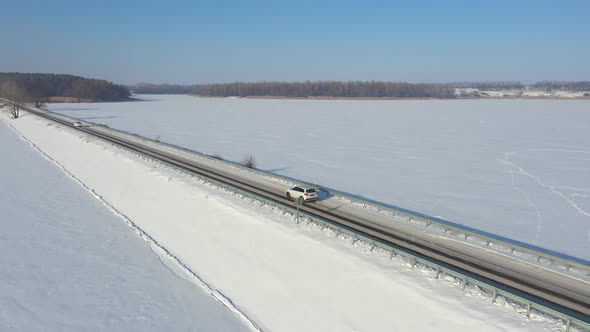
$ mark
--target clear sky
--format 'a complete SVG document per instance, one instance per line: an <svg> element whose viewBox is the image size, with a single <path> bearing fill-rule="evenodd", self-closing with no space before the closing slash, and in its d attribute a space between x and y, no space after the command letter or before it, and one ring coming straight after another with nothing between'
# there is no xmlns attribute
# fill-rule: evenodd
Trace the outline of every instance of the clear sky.
<svg viewBox="0 0 590 332"><path fill-rule="evenodd" d="M0 71L67 73L110 80L119 83L194 83L244 81L359 80L381 80L419 82L482 81L590 80L590 0L528 1L523 0L457 1L309 1L305 0L289 1L170 1L92 0L60 1L0 0Z"/></svg>

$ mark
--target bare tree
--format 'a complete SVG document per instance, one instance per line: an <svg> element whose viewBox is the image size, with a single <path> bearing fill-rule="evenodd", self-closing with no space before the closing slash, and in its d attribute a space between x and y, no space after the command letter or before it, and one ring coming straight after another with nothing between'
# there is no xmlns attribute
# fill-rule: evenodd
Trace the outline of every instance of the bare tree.
<svg viewBox="0 0 590 332"><path fill-rule="evenodd" d="M34 88L29 91L28 96L29 101L34 104L34 107L38 108L42 108L46 106L46 97L44 96L42 91L38 88Z"/></svg>
<svg viewBox="0 0 590 332"><path fill-rule="evenodd" d="M46 100L38 100L34 102L36 108L45 108L47 105L45 101Z"/></svg>
<svg viewBox="0 0 590 332"><path fill-rule="evenodd" d="M251 155L246 156L242 162L244 166L248 167L249 168L256 168L256 161L253 155L249 154Z"/></svg>
<svg viewBox="0 0 590 332"><path fill-rule="evenodd" d="M20 111L27 99L27 94L25 90L14 81L3 82L0 88L0 95L8 101L6 103L9 108L11 116L15 119L20 116Z"/></svg>

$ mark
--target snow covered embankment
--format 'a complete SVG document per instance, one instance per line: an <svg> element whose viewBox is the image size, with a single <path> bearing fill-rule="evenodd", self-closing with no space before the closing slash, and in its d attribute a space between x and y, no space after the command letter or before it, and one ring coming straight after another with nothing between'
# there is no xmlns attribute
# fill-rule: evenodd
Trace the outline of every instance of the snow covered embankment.
<svg viewBox="0 0 590 332"><path fill-rule="evenodd" d="M238 318L212 298L178 276L139 238L125 227L124 223L89 192L85 185L74 178L64 169L29 143L7 125L15 121L0 122L0 153L3 157L0 170L0 331L160 331L169 330L244 331L249 330Z"/></svg>
<svg viewBox="0 0 590 332"><path fill-rule="evenodd" d="M289 223L290 217L263 207L255 209L247 202L208 185L204 182L85 135L34 116L26 116L11 123L15 128L122 215L163 251L176 258L175 267L190 275L194 281L210 288L212 293L263 330L290 331L313 330L329 331L356 330L407 330L424 331L455 330L459 331L536 330L543 327L558 330L560 326L548 323L542 318L525 321L515 315L510 306L494 305L477 297L467 297L457 288L437 287L438 283L429 278L418 278L416 273L384 257L371 253L363 253L333 237Z"/></svg>

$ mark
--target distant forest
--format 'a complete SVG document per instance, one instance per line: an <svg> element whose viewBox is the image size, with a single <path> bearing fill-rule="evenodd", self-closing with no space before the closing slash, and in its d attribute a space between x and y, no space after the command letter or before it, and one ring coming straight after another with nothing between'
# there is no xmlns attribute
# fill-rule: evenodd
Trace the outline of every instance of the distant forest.
<svg viewBox="0 0 590 332"><path fill-rule="evenodd" d="M590 81L579 81L575 82L569 81L542 81L526 85L519 82L467 82L451 83L452 86L456 88L474 88L480 90L496 91L503 90L521 90L528 89L532 90L555 91L590 91Z"/></svg>
<svg viewBox="0 0 590 332"><path fill-rule="evenodd" d="M442 84L419 84L384 82L373 81L369 82L321 82L283 83L285 82L255 83L237 83L200 85L194 86L194 93L198 95L209 96L218 96L222 97L233 96L245 97L248 96L272 96L295 97L377 97L412 98L454 98L454 89L448 85Z"/></svg>
<svg viewBox="0 0 590 332"><path fill-rule="evenodd" d="M189 85L162 84L161 84L139 83L139 84L132 86L127 87L135 93L142 94L190 94L194 93L193 86Z"/></svg>
<svg viewBox="0 0 590 332"><path fill-rule="evenodd" d="M519 82L459 82L450 84L455 88L460 88L464 89L467 88L471 88L481 90L493 91L506 90L522 90L526 88L526 86Z"/></svg>
<svg viewBox="0 0 590 332"><path fill-rule="evenodd" d="M70 97L80 101L118 101L128 99L130 95L130 91L127 87L102 80L85 78L71 75L55 74L21 73L0 73L0 96L7 97L7 94L14 95L17 91L23 101L38 103L46 101L51 97Z"/></svg>
<svg viewBox="0 0 590 332"><path fill-rule="evenodd" d="M553 91L553 90L576 91L590 91L590 81L566 82L568 81L542 81L531 85L530 88L540 90Z"/></svg>
<svg viewBox="0 0 590 332"><path fill-rule="evenodd" d="M192 94L204 96L226 97L233 96L243 97L254 96L299 97L320 97L397 98L455 98L455 88L474 88L480 90L521 90L528 89L550 91L557 90L580 91L590 91L590 81L573 82L551 81L543 81L528 85L518 82L460 82L441 84L443 83L418 83L366 81L341 82L337 81L319 81L315 82L272 82L208 84L189 85L155 84L144 83L129 87L133 92L141 94Z"/></svg>
<svg viewBox="0 0 590 332"><path fill-rule="evenodd" d="M226 97L233 96L245 97L250 96L304 97L364 97L373 98L377 97L406 98L454 98L454 87L448 84L426 83L412 83L369 81L340 82L336 81L318 81L316 82L269 82L247 83L204 84L187 86L177 85L140 84L130 88L136 93L161 93L194 94L204 96Z"/></svg>

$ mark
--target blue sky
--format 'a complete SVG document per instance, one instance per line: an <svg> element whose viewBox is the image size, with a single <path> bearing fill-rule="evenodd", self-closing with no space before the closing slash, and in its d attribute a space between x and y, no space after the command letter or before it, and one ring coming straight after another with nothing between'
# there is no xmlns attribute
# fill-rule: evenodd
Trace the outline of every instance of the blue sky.
<svg viewBox="0 0 590 332"><path fill-rule="evenodd" d="M475 1L305 1L124 1L58 1L0 0L0 8L3 13L0 23L0 71L67 73L110 80L119 83L153 82L158 83L194 83L244 81L378 80L418 82L485 81L590 80L590 1Z"/></svg>

